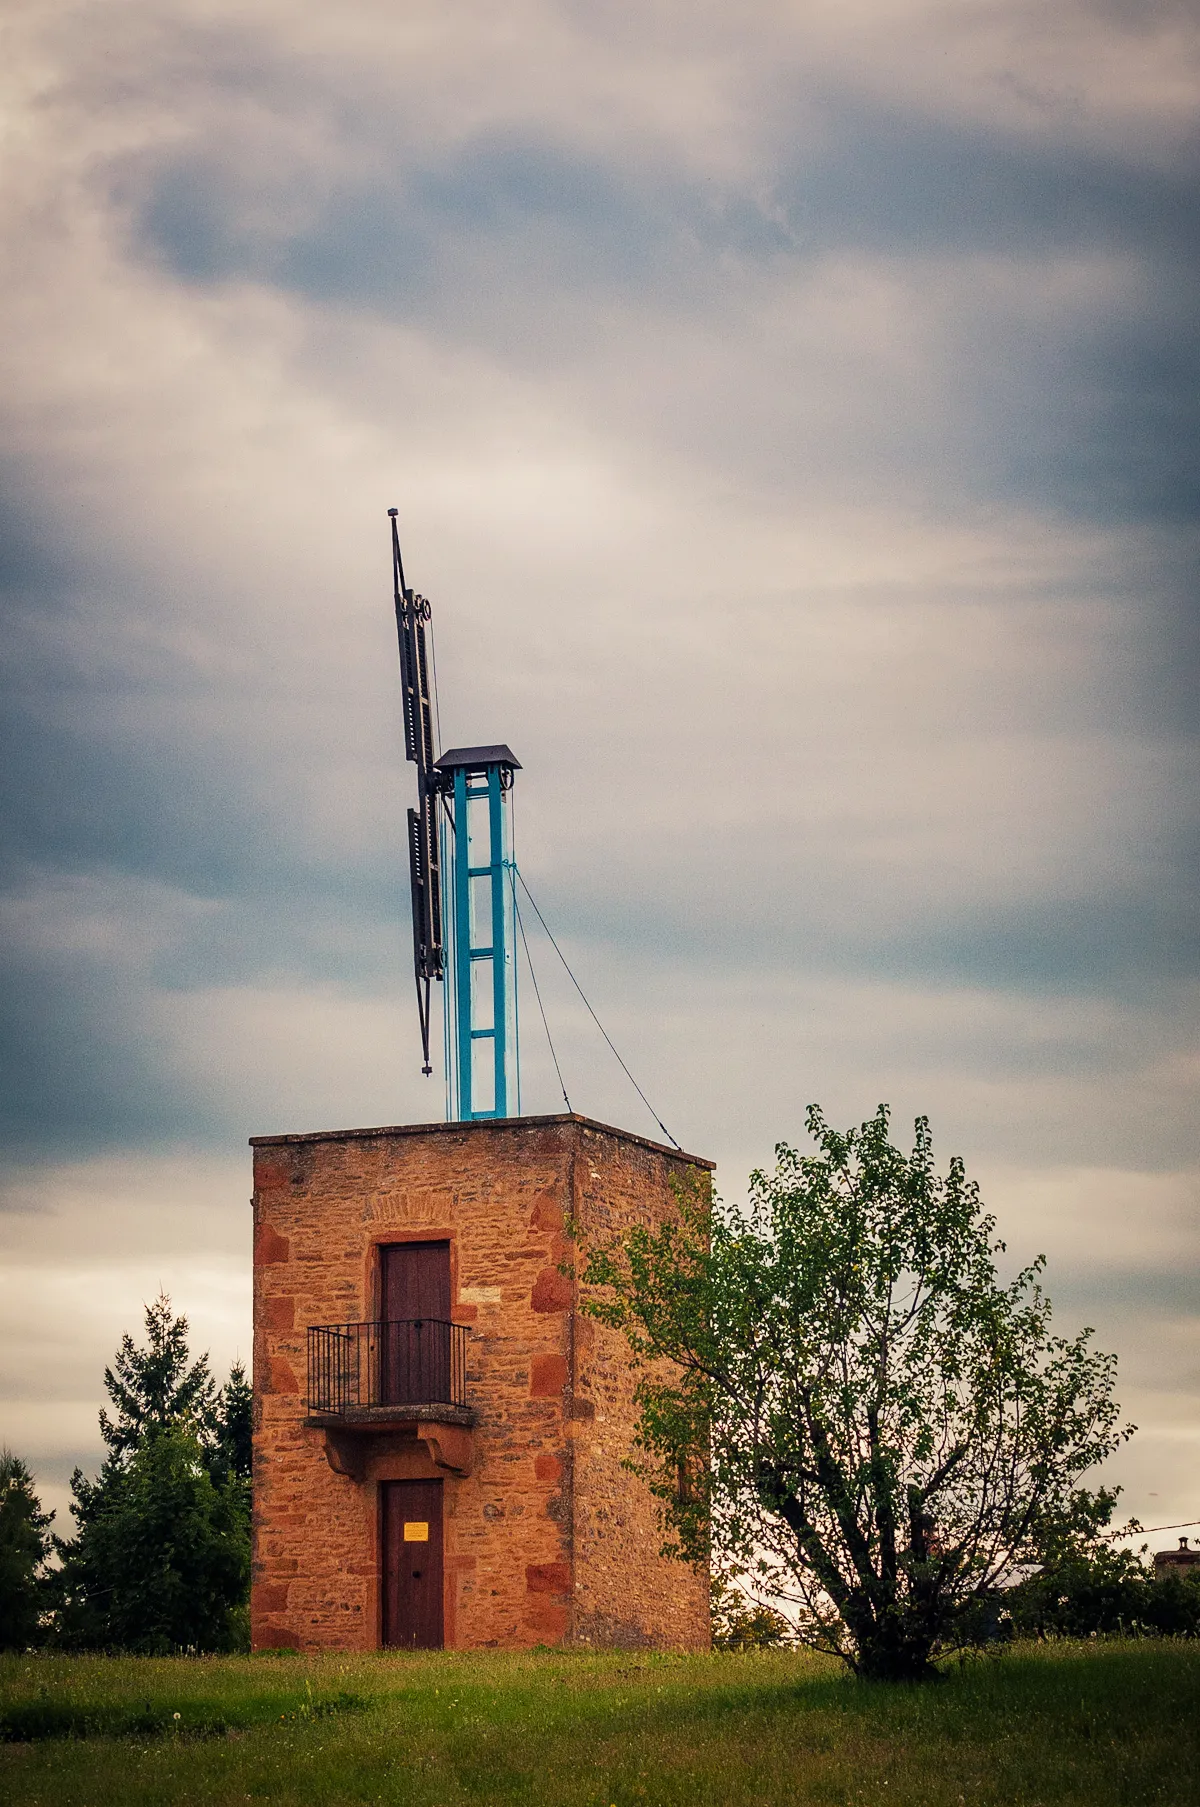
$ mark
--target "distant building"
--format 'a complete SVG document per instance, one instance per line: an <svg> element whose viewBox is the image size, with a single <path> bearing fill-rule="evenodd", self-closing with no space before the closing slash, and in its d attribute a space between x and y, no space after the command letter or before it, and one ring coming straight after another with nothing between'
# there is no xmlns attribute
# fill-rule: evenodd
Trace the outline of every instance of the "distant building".
<svg viewBox="0 0 1200 1807"><path fill-rule="evenodd" d="M1186 1569L1200 1563L1200 1550L1189 1548L1189 1539L1185 1536L1181 1536L1176 1549L1159 1551L1154 1554L1154 1565L1156 1572L1160 1573L1172 1569Z"/></svg>
<svg viewBox="0 0 1200 1807"><path fill-rule="evenodd" d="M623 1338L580 1313L578 1283L568 1272L567 1222L600 1236L663 1220L674 1208L674 1184L709 1186L710 1163L572 1114L254 1139L254 1550L251 1632L255 1648L526 1648L536 1645L707 1648L710 1638L707 1577L661 1555L656 1506L647 1488L622 1467L635 1431L634 1378Z"/></svg>

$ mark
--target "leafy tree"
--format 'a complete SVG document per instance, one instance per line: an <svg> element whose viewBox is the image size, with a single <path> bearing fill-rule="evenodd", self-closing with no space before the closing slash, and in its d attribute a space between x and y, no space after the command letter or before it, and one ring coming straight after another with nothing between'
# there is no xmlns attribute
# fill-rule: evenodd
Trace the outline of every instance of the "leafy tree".
<svg viewBox="0 0 1200 1807"><path fill-rule="evenodd" d="M44 1595L41 1570L50 1547L48 1529L54 1514L42 1511L31 1474L23 1462L6 1448L0 1450L0 1649L21 1649L40 1640Z"/></svg>
<svg viewBox="0 0 1200 1807"><path fill-rule="evenodd" d="M1137 1604L1136 1618L1118 1627L1123 1633L1135 1628L1138 1632L1163 1636L1200 1637L1200 1571L1193 1568L1185 1570L1142 1571L1145 1589Z"/></svg>
<svg viewBox="0 0 1200 1807"><path fill-rule="evenodd" d="M125 1465L113 1469L75 1505L81 1529L73 1544L61 1545L62 1567L58 1578L60 1641L70 1647L123 1649L145 1654L166 1654L179 1649L220 1650L235 1648L239 1640L237 1613L248 1587L250 1554L248 1502L241 1485L215 1483L194 1428L181 1422L150 1432Z"/></svg>
<svg viewBox="0 0 1200 1807"><path fill-rule="evenodd" d="M1040 1565L1006 1593L1004 1604L1017 1634L1037 1637L1127 1635L1200 1636L1200 1568L1155 1570L1145 1544L1137 1551L1114 1546L1115 1535L1135 1535L1141 1528L1132 1520L1120 1534L1106 1531L1116 1496L1103 1490L1097 1495L1081 1495L1081 1510L1043 1542Z"/></svg>
<svg viewBox="0 0 1200 1807"><path fill-rule="evenodd" d="M1112 1397L1116 1359L1091 1350L1089 1330L1069 1340L1050 1334L1051 1307L1038 1282L1041 1257L1006 1287L996 1277L994 1227L957 1157L937 1176L927 1120L918 1118L911 1156L891 1145L886 1109L858 1129L839 1134L813 1106L806 1119L819 1151L808 1157L781 1143L773 1176L755 1171L745 1212L682 1190L674 1220L584 1251L584 1280L598 1289L583 1309L624 1333L638 1364L639 1429L631 1466L648 1480L662 1507L672 1551L703 1564L711 1551L796 1611L801 1640L837 1653L860 1676L911 1679L930 1674L936 1655L978 1640L979 1603L1078 1508L1077 1479L1125 1438Z"/></svg>
<svg viewBox="0 0 1200 1807"><path fill-rule="evenodd" d="M56 1640L72 1648L120 1648L149 1652L180 1648L227 1649L241 1642L240 1618L249 1582L249 1444L251 1392L240 1363L218 1394L206 1356L190 1359L187 1318L175 1316L165 1292L145 1312L147 1344L140 1348L127 1333L103 1379L115 1413L100 1412L100 1429L109 1450L99 1476L91 1481L77 1468L72 1478L72 1512L78 1527L74 1541L54 1540L62 1563L54 1580Z"/></svg>

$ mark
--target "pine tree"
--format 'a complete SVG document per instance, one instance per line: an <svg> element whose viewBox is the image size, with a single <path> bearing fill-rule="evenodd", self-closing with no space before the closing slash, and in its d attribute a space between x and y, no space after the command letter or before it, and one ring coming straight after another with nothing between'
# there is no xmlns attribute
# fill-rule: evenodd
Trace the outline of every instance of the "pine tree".
<svg viewBox="0 0 1200 1807"><path fill-rule="evenodd" d="M228 1381L218 1394L213 1419L213 1442L210 1466L215 1479L235 1478L246 1484L250 1483L252 1463L252 1417L253 1393L242 1363L237 1360L231 1368Z"/></svg>
<svg viewBox="0 0 1200 1807"><path fill-rule="evenodd" d="M0 1649L22 1649L40 1640L44 1595L42 1567L50 1547L48 1529L54 1514L42 1511L29 1469L6 1448L0 1450Z"/></svg>
<svg viewBox="0 0 1200 1807"><path fill-rule="evenodd" d="M149 1431L190 1421L203 1431L211 1427L215 1403L215 1387L205 1354L190 1364L187 1317L173 1315L169 1296L163 1291L145 1311L148 1347L138 1349L129 1333L124 1334L112 1367L105 1367L104 1384L117 1413L113 1419L102 1409L99 1417L100 1431L111 1454L119 1458L136 1451Z"/></svg>
<svg viewBox="0 0 1200 1807"><path fill-rule="evenodd" d="M208 1456L190 1425L178 1424L151 1433L124 1466L113 1470L94 1490L76 1542L61 1547L59 1638L67 1647L120 1649L150 1655L192 1650L230 1650L241 1642L239 1615L250 1577L249 1492L235 1477L219 1484L209 1472Z"/></svg>
<svg viewBox="0 0 1200 1807"><path fill-rule="evenodd" d="M221 1650L239 1646L249 1579L250 1539L249 1455L251 1391L239 1362L218 1394L205 1354L191 1361L186 1317L175 1317L164 1292L146 1311L147 1346L139 1348L127 1333L103 1378L115 1415L100 1411L100 1429L109 1452L95 1481L77 1469L72 1478L72 1512L78 1528L74 1541L54 1540L62 1565L53 1579L56 1641L70 1648L111 1648L158 1654L180 1649Z"/></svg>

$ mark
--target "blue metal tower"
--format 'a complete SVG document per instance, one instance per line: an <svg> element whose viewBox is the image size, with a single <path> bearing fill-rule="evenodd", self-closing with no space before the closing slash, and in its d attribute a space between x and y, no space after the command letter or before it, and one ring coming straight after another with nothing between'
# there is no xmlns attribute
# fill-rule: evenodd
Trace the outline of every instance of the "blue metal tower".
<svg viewBox="0 0 1200 1807"><path fill-rule="evenodd" d="M395 509L390 510L396 614L403 685L406 757L417 765L418 809L408 811L415 972L425 1074L430 1075L431 983L449 981L444 1007L449 1119L466 1121L503 1117L519 1109L516 1022L516 968L508 800L519 763L506 744L453 749L435 758L436 703L433 666L426 630L431 618L429 603L405 585ZM442 883L443 871L449 874L448 894Z"/></svg>
<svg viewBox="0 0 1200 1807"><path fill-rule="evenodd" d="M452 1118L459 1120L508 1116L516 1105L516 975L514 914L507 799L519 763L505 744L450 750L436 761L444 807L444 865L449 873L450 952L447 1044Z"/></svg>

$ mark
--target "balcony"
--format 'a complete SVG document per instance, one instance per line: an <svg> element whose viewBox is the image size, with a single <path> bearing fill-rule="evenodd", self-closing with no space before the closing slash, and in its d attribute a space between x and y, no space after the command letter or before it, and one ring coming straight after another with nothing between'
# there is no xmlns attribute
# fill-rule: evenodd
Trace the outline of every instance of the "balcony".
<svg viewBox="0 0 1200 1807"><path fill-rule="evenodd" d="M435 1465L455 1475L470 1472L473 1413L466 1400L467 1327L436 1318L310 1326L307 1332L307 1425L326 1431L326 1453L334 1470L362 1479L369 1461L368 1443L383 1433L425 1441Z"/></svg>

